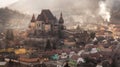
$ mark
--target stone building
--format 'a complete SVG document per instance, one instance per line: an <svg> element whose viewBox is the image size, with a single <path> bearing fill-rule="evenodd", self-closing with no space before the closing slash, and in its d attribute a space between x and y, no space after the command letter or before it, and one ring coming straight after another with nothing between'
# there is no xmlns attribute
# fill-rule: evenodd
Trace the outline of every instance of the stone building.
<svg viewBox="0 0 120 67"><path fill-rule="evenodd" d="M30 33L29 35L31 36L31 35L36 37L40 37L43 36L41 37L46 36L44 37L58 36L59 35L59 31L60 33L63 29L64 31L65 26L64 28L64 20L62 16L62 12L60 15L60 17L58 21L57 18L53 15L49 9L45 9L40 12L42 13L38 15L36 19L35 16L36 15L33 15L31 21L29 25L29 29Z"/></svg>

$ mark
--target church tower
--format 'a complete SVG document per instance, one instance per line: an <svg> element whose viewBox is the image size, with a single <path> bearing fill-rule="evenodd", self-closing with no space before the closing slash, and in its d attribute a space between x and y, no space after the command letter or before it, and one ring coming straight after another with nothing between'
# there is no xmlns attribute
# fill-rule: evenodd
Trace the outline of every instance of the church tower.
<svg viewBox="0 0 120 67"><path fill-rule="evenodd" d="M60 29L63 30L64 29L64 25L62 24L64 24L64 20L62 14L62 12L61 12L59 20Z"/></svg>
<svg viewBox="0 0 120 67"><path fill-rule="evenodd" d="M64 24L64 20L62 14L62 12L60 15L59 24Z"/></svg>
<svg viewBox="0 0 120 67"><path fill-rule="evenodd" d="M36 23L35 15L33 14L29 27L31 29L35 29Z"/></svg>
<svg viewBox="0 0 120 67"><path fill-rule="evenodd" d="M64 25L64 20L61 12L59 20L59 27L58 32L58 36L60 39L64 37L63 35Z"/></svg>

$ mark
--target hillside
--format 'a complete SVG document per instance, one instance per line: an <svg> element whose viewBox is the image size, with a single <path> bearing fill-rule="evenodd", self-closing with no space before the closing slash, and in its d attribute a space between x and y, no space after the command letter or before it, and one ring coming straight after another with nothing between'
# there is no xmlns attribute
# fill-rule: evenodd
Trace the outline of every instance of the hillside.
<svg viewBox="0 0 120 67"><path fill-rule="evenodd" d="M12 10L7 8L0 8L0 30L6 29L5 28L16 28L17 27L23 26L23 23L24 25L27 23L28 23L30 18L29 18L29 16L23 14L17 11ZM25 23L25 24L24 24Z"/></svg>

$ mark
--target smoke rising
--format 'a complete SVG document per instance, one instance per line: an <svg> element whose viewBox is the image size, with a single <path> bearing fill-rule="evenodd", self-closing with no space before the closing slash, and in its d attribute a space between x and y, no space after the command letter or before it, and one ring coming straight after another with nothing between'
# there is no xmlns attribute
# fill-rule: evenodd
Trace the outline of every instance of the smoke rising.
<svg viewBox="0 0 120 67"><path fill-rule="evenodd" d="M104 21L110 22L111 15L110 14L110 10L111 9L107 8L107 4L106 1L100 1L99 4L99 8L100 8L99 12L100 16L104 19Z"/></svg>

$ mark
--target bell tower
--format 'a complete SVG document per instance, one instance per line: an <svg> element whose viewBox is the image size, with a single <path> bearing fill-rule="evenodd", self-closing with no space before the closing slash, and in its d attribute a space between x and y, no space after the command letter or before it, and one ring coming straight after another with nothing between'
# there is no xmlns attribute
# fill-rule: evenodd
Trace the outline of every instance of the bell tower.
<svg viewBox="0 0 120 67"><path fill-rule="evenodd" d="M62 14L62 12L61 12L59 20L60 29L63 30L64 29L64 25L62 24L64 24L64 20Z"/></svg>
<svg viewBox="0 0 120 67"><path fill-rule="evenodd" d="M63 20L62 12L61 12L59 20L59 24L64 24L64 18Z"/></svg>

